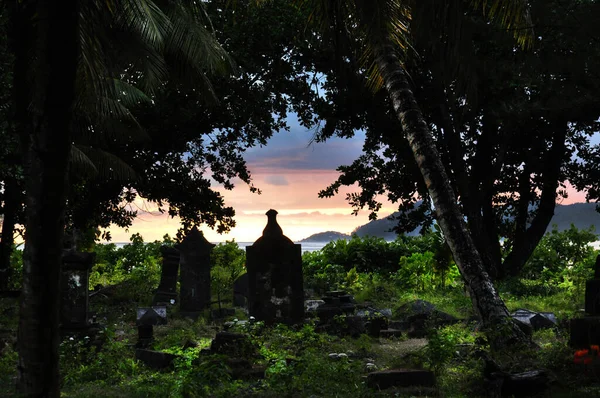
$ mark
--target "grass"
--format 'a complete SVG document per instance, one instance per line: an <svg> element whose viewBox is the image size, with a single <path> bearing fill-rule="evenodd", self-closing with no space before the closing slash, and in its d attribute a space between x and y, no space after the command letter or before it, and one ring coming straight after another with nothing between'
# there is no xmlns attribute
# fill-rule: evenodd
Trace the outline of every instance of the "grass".
<svg viewBox="0 0 600 398"><path fill-rule="evenodd" d="M91 300L92 309L107 327L103 332L105 342L101 350L97 350L84 339L64 340L61 345L62 396L72 398L97 397L237 397L259 396L264 397L365 397L408 396L419 393L396 389L376 392L366 386L365 377L370 370L366 364L373 363L381 370L399 367L424 367L435 369L438 385L432 394L445 397L471 397L486 393L482 376L483 363L480 359L456 353L456 344L473 344L479 334L462 324L432 331L428 339L376 339L363 335L358 338L343 338L316 333L311 325L293 328L281 326L248 330L261 355L252 362L266 367L266 378L262 380L233 380L222 357L216 356L200 357L198 352L209 345L220 325L201 317L196 321L183 318L175 311L169 314L169 325L155 327L153 349L173 353L180 356L172 370L154 371L135 359L134 343L138 340L135 319L136 299L145 298L138 289L130 296L125 285L108 297L96 296ZM541 368L548 369L553 377L552 397L588 396L600 395L600 374L573 364L573 350L567 346L568 331L560 327L555 330L538 331L532 336L541 349L530 352L507 352L497 358L504 368L513 372ZM395 308L416 298L429 301L442 311L463 319L472 315L471 301L460 288L424 292L398 291L387 292L375 303L379 307ZM0 356L0 396L12 396L17 356L13 347L17 328L16 299L1 299L0 305L1 342L7 341ZM527 308L537 311L552 311L562 320L574 314L583 304L565 292L560 291L550 295L516 296L503 291L503 297L509 309ZM344 353L348 356L337 360L329 358L330 353ZM188 342L198 343L197 347L184 349ZM432 391L422 392L431 396Z"/></svg>

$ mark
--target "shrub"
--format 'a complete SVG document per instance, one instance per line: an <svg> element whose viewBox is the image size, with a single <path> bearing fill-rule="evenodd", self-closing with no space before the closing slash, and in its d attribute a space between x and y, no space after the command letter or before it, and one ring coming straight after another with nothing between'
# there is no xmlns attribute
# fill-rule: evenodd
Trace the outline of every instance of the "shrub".
<svg viewBox="0 0 600 398"><path fill-rule="evenodd" d="M211 286L213 293L218 299L219 307L224 296L231 301L231 294L235 280L245 272L245 251L239 248L233 239L232 241L219 244L213 248L211 255L212 268L211 271Z"/></svg>

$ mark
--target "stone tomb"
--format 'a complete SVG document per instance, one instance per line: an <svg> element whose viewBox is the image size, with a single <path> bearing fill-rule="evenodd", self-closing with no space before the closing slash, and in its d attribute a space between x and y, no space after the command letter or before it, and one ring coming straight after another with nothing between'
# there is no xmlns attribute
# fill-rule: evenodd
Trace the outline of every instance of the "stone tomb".
<svg viewBox="0 0 600 398"><path fill-rule="evenodd" d="M177 296L176 289L177 279L179 271L180 253L176 248L163 245L160 249L162 255L161 274L161 279L159 285L154 294L152 304L156 305L159 303L166 303L173 304L172 300L176 300Z"/></svg>
<svg viewBox="0 0 600 398"><path fill-rule="evenodd" d="M63 251L60 285L61 294L60 309L60 320L62 329L83 329L89 327L89 273L95 262L96 253L90 253L78 252L71 250Z"/></svg>
<svg viewBox="0 0 600 398"><path fill-rule="evenodd" d="M304 322L304 298L301 251L301 245L293 243L283 232L276 219L277 212L272 209L266 213L268 220L262 236L253 245L246 247L247 259L246 263L248 276L248 307L250 315L254 316L256 320L263 321L267 324L279 323L294 324Z"/></svg>
<svg viewBox="0 0 600 398"><path fill-rule="evenodd" d="M585 309L586 315L581 318L570 319L570 345L575 348L589 348L590 345L600 345L600 255L596 258L594 278L586 282L585 303Z"/></svg>
<svg viewBox="0 0 600 398"><path fill-rule="evenodd" d="M177 247L180 253L180 310L182 313L197 314L210 306L211 300L211 283L210 274L211 266L210 257L212 249L215 245L208 242L200 231L195 226Z"/></svg>

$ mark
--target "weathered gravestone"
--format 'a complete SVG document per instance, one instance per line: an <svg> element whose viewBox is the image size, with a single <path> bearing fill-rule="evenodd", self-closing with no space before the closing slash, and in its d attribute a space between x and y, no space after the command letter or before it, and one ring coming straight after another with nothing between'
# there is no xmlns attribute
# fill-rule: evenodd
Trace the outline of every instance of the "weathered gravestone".
<svg viewBox="0 0 600 398"><path fill-rule="evenodd" d="M271 209L266 213L268 220L262 236L253 245L246 247L247 257L248 289L248 307L250 314L260 321L270 324L277 322L291 324L303 323L304 315L304 298L302 268L301 245L295 244L284 235L276 220L277 211Z"/></svg>
<svg viewBox="0 0 600 398"><path fill-rule="evenodd" d="M154 306L152 307L141 307L137 309L136 323L138 327L138 342L135 346L144 348L149 346L153 341L153 327L156 325L163 325L167 324L166 313L166 307L162 306Z"/></svg>
<svg viewBox="0 0 600 398"><path fill-rule="evenodd" d="M180 311L184 314L192 315L197 314L206 308L210 306L211 298L211 285L210 272L211 266L210 259L211 251L215 245L208 242L200 231L195 226L177 247L180 253Z"/></svg>
<svg viewBox="0 0 600 398"><path fill-rule="evenodd" d="M94 264L96 255L95 253L86 253L69 250L63 252L60 284L61 292L61 301L60 314L61 328L66 329L81 329L89 327L89 273Z"/></svg>
<svg viewBox="0 0 600 398"><path fill-rule="evenodd" d="M570 345L576 348L589 348L590 345L596 345L600 344L600 255L596 258L594 279L587 281L586 285L585 300L585 307L586 317L571 319L570 324Z"/></svg>
<svg viewBox="0 0 600 398"><path fill-rule="evenodd" d="M172 303L172 300L176 300L177 296L176 289L177 279L179 270L180 254L176 248L162 245L160 249L162 255L161 274L161 279L158 287L154 294L152 304L155 305L159 303Z"/></svg>
<svg viewBox="0 0 600 398"><path fill-rule="evenodd" d="M233 294L233 305L239 307L245 307L247 303L248 295L248 281L249 281L248 277L248 273L245 273L240 276L234 281Z"/></svg>

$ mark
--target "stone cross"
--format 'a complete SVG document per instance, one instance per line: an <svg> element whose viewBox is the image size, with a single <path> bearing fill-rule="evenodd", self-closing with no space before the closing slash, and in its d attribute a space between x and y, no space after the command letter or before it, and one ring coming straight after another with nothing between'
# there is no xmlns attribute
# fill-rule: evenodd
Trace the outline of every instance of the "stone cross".
<svg viewBox="0 0 600 398"><path fill-rule="evenodd" d="M247 256L248 290L248 306L250 315L268 324L278 323L296 324L304 321L304 298L302 268L301 245L293 243L283 232L276 219L277 212L271 209L266 213L268 220L262 236L252 245L246 247Z"/></svg>
<svg viewBox="0 0 600 398"><path fill-rule="evenodd" d="M211 267L210 256L212 250L215 245L208 242L200 231L195 226L177 247L180 252L180 311L187 312L197 313L210 306L211 300L211 284L210 273Z"/></svg>

